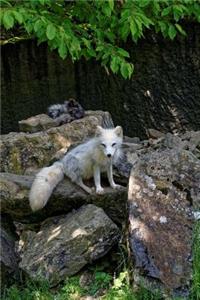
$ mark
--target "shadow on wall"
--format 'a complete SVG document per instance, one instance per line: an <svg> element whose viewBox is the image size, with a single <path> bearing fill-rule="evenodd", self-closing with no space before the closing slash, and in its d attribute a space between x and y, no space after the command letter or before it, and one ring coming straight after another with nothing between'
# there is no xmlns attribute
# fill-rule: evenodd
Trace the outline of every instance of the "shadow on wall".
<svg viewBox="0 0 200 300"><path fill-rule="evenodd" d="M159 36L149 35L135 46L130 41L127 45L127 49L131 52L131 58L135 65L135 72L133 77L130 81L122 79L115 75L108 76L104 70L95 63L82 62L76 65L76 71L77 95L84 106L98 109L102 107L110 111L114 120L115 124L122 124L127 135L145 137L146 128L153 128L164 131L170 131L174 132L189 129L200 130L200 24L190 24L186 30L188 34L187 38L178 38L174 41L166 40Z"/></svg>
<svg viewBox="0 0 200 300"><path fill-rule="evenodd" d="M193 23L185 26L188 33L187 38L177 38L173 41L165 40L160 36L148 35L136 45L129 41L126 46L130 52L132 61L135 62L135 73L131 80L124 80L120 77L112 74L108 75L102 67L95 61L87 62L83 60L74 65L69 61L62 61L55 52L49 52L45 44L38 47L34 41L29 41L14 45L7 45L2 48L2 116L3 132L17 130L17 121L32 115L45 112L49 104L62 102L70 97L74 97L87 109L96 109L108 110L111 114L116 125L122 125L126 135L133 136L145 137L147 128L154 128L159 130L175 132L188 129L199 130L200 128L200 24Z"/></svg>

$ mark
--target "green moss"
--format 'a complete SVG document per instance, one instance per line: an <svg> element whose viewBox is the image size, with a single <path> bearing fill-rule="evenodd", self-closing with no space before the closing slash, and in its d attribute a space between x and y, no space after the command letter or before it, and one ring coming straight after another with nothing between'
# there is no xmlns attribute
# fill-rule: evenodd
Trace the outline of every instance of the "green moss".
<svg viewBox="0 0 200 300"><path fill-rule="evenodd" d="M10 166L9 170L11 168L13 172L15 172L17 174L23 174L22 163L21 164L21 159L19 151L21 150L17 149L19 148L13 147L11 153L10 152L9 162L10 160L9 164Z"/></svg>

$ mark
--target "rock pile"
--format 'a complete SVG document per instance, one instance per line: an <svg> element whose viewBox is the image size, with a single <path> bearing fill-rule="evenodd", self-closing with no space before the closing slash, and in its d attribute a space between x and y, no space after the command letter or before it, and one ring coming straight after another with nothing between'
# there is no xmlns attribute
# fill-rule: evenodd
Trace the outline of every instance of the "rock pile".
<svg viewBox="0 0 200 300"><path fill-rule="evenodd" d="M32 119L29 125L29 133L11 133L2 137L1 158L2 162L0 178L1 196L1 212L5 215L10 216L15 222L19 236L17 254L13 247L13 238L10 242L8 235L3 233L3 240L8 239L6 243L11 245L10 260L4 256L2 260L5 267L6 261L10 261L13 268L8 265L7 271L3 273L3 277L13 273L17 274L20 268L31 277L40 276L49 279L52 285L56 284L65 277L76 273L85 265L106 254L113 245L118 242L120 235L119 225L128 223L129 239L129 245L134 273L134 282L151 289L158 288L173 295L188 297L192 274L192 233L194 222L194 216L199 216L200 204L200 132L188 132L181 134L162 133L152 128L147 131L148 139L143 141L136 137L125 137L123 145L124 155L115 166L115 181L128 186L128 201L126 189L117 192L107 187L104 195L88 195L81 189L65 178L54 191L46 207L36 213L31 212L28 201L28 194L36 171L63 156L69 148L91 137L94 133L97 125L113 126L113 122L109 114L101 111L95 112L89 111L82 119L57 127L50 127L46 116L39 123L38 128L34 125L33 134L31 129ZM36 226L26 229L34 221ZM41 131L41 123L46 130ZM16 263L11 263L14 256ZM36 121L41 118L36 116ZM19 255L21 260L18 265ZM103 183L107 185L106 179ZM47 128L45 123L47 119Z"/></svg>

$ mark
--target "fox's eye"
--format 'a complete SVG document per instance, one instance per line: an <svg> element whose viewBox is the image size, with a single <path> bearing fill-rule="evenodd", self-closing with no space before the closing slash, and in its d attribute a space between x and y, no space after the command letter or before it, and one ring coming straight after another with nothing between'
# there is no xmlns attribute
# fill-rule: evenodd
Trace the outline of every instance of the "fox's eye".
<svg viewBox="0 0 200 300"><path fill-rule="evenodd" d="M117 144L115 143L113 143L112 146L113 147Z"/></svg>
<svg viewBox="0 0 200 300"><path fill-rule="evenodd" d="M105 147L107 146L103 143L100 144L104 147Z"/></svg>

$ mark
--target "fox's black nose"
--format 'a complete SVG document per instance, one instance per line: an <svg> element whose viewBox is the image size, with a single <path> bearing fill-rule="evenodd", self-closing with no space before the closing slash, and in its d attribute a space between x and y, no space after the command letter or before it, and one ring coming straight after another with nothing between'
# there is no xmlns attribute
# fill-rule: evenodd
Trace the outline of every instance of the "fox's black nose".
<svg viewBox="0 0 200 300"><path fill-rule="evenodd" d="M111 157L111 154L107 154L107 157Z"/></svg>

